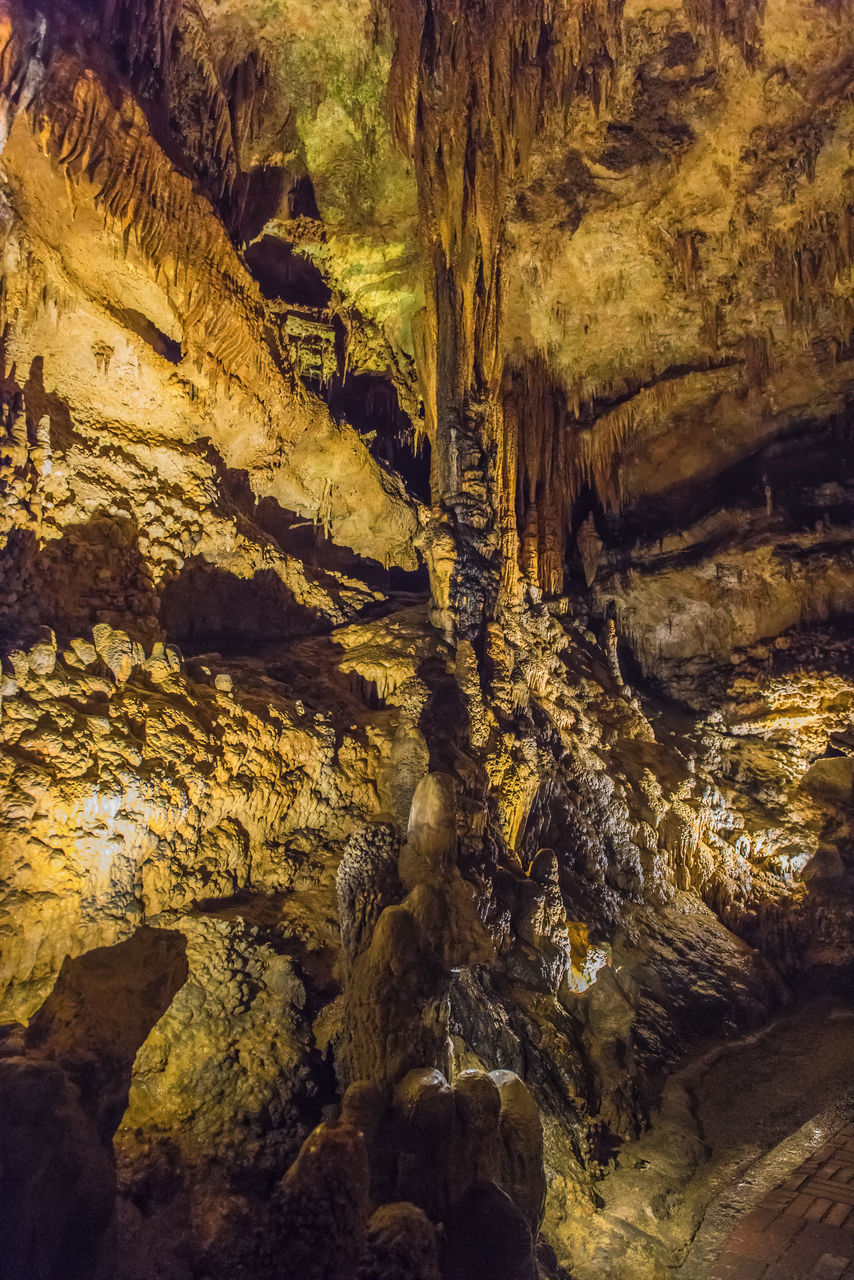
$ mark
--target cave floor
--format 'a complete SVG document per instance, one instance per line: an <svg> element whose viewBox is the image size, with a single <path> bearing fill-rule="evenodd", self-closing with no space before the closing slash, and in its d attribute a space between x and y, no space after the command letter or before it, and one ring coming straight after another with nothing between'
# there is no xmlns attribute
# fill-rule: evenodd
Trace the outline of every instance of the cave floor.
<svg viewBox="0 0 854 1280"><path fill-rule="evenodd" d="M854 1280L854 1124L849 1123L837 1131L832 1138L804 1161L783 1183L765 1196L757 1207L741 1220L728 1239L725 1247L708 1272L708 1280L813 1280Z"/></svg>
<svg viewBox="0 0 854 1280"><path fill-rule="evenodd" d="M712 1194L686 1259L675 1274L683 1280L854 1280L854 1099L850 1069L854 1054L854 1009L846 1002L820 999L800 1005L753 1040L715 1060L689 1084L701 1134L711 1149L711 1158L694 1183L700 1201Z"/></svg>
<svg viewBox="0 0 854 1280"><path fill-rule="evenodd" d="M584 1280L818 1280L854 1280L854 1018L854 1006L848 996L804 992L782 1015L757 1032L712 1046L683 1065L668 1081L649 1130L622 1148L616 1165L597 1186L604 1208L592 1219L579 1219L571 1240L573 1274Z"/></svg>

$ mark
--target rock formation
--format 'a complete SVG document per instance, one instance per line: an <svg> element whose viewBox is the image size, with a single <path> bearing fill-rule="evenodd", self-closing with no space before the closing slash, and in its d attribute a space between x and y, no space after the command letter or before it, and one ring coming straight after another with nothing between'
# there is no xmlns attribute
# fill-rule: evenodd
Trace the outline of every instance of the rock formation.
<svg viewBox="0 0 854 1280"><path fill-rule="evenodd" d="M703 1210L697 1173L712 1161L683 1072L691 1057L761 1028L788 1004L851 982L854 831L854 186L854 12L846 0L322 0L0 0L0 1277L4 1280L250 1280L553 1280L667 1276L681 1262Z"/></svg>

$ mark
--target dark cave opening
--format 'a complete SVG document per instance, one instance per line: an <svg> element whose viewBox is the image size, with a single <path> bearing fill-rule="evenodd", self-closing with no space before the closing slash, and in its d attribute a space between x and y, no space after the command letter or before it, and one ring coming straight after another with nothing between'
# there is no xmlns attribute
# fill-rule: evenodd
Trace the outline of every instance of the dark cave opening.
<svg viewBox="0 0 854 1280"><path fill-rule="evenodd" d="M311 178L307 173L291 180L288 192L288 210L290 217L297 218L302 217L316 221L321 221L321 216Z"/></svg>
<svg viewBox="0 0 854 1280"><path fill-rule="evenodd" d="M289 636L311 634L328 630L329 622L295 600L292 593L272 570L260 570L250 578L242 578L202 561L189 561L179 574L167 582L162 591L160 603L160 620L168 639L190 652L205 652L214 647L222 653L243 653Z"/></svg>
<svg viewBox="0 0 854 1280"><path fill-rule="evenodd" d="M373 373L354 373L328 388L325 397L334 417L349 422L366 441L373 457L384 466L400 476L409 492L420 501L429 504L431 497L430 483L431 447L426 435L402 408L394 385L389 378Z"/></svg>
<svg viewBox="0 0 854 1280"><path fill-rule="evenodd" d="M420 598L428 598L430 591L428 570L426 564L422 563L414 570L406 570L396 566L391 566L388 571L389 586L392 593L411 594Z"/></svg>
<svg viewBox="0 0 854 1280"><path fill-rule="evenodd" d="M259 285L266 298L322 310L328 307L331 299L331 292L319 269L306 256L295 251L293 247L278 236L263 234L245 248L244 257L247 266Z"/></svg>
<svg viewBox="0 0 854 1280"><path fill-rule="evenodd" d="M597 519L597 528L607 546L627 550L639 543L658 541L725 509L737 509L773 520L794 531L810 530L826 522L848 525L854 517L854 406L830 417L797 422L724 470L696 481L680 484L653 497L641 498L623 513L605 512Z"/></svg>
<svg viewBox="0 0 854 1280"><path fill-rule="evenodd" d="M224 211L233 242L239 247L254 239L259 234L270 219L276 216L289 189L289 175L286 169L278 165L263 164L241 173L228 209Z"/></svg>

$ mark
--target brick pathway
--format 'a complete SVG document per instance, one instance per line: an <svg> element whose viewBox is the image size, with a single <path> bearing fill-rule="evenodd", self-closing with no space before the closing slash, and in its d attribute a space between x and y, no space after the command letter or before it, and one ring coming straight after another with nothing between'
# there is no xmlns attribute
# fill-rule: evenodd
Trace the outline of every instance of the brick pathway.
<svg viewBox="0 0 854 1280"><path fill-rule="evenodd" d="M729 1238L724 1250L708 1272L708 1280L797 1280L854 1280L854 1124L848 1124L809 1158L778 1188L767 1195L753 1211L741 1219Z"/></svg>

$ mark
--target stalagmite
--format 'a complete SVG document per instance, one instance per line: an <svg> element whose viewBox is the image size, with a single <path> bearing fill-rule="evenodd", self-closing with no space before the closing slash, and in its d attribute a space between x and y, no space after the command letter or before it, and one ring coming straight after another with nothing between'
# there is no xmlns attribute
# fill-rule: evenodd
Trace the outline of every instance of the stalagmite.
<svg viewBox="0 0 854 1280"><path fill-rule="evenodd" d="M419 782L413 797L408 819L407 842L400 854L399 867L401 880L406 889L413 889L419 882L443 880L453 863L457 841L456 783L452 776L445 774L429 773Z"/></svg>

